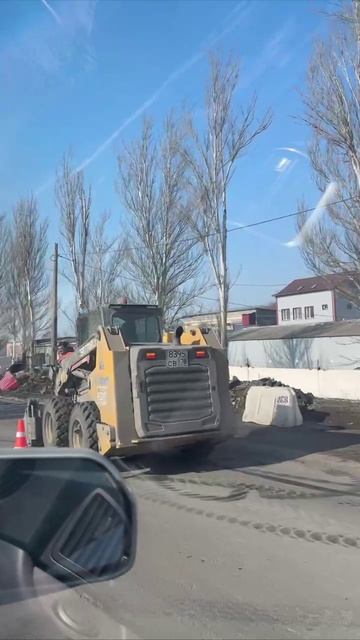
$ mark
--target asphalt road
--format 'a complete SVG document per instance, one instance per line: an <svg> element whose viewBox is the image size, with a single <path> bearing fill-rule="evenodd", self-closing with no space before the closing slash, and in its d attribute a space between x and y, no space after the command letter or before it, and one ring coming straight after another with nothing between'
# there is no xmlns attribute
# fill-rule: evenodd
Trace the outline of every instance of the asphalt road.
<svg viewBox="0 0 360 640"><path fill-rule="evenodd" d="M243 426L234 440L219 447L206 462L190 461L178 456L139 459L131 461L135 476L128 480L137 498L139 513L139 540L136 564L130 573L111 583L99 584L87 590L85 599L78 591L55 596L68 607L77 605L77 617L84 606L82 622L86 626L80 635L58 626L53 636L46 626L46 633L52 637L235 638L360 638L360 433L328 430L313 424L299 428L286 430ZM12 443L17 417L22 410L0 403L0 445ZM28 623L18 637L35 637L35 627ZM55 610L53 602L44 606L49 612Z"/></svg>

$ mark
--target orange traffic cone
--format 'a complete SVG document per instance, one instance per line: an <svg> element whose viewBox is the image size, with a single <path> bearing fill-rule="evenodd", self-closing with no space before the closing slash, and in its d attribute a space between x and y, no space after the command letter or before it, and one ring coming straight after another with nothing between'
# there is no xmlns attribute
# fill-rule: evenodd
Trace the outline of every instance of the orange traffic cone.
<svg viewBox="0 0 360 640"><path fill-rule="evenodd" d="M25 428L25 423L24 419L20 419L18 420L16 436L14 446L13 448L26 448L28 447Z"/></svg>

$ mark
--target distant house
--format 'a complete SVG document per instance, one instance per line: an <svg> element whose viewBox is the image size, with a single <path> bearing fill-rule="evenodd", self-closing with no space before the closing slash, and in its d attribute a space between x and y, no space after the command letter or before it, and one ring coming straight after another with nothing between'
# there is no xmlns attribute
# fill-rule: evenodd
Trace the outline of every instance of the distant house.
<svg viewBox="0 0 360 640"><path fill-rule="evenodd" d="M251 308L233 309L228 311L227 322L227 328L229 335L244 328L254 326L264 326L276 324L276 310L274 306L258 306ZM188 316L181 318L186 328L189 329L199 326L206 326L212 328L217 332L219 325L219 312L207 312Z"/></svg>
<svg viewBox="0 0 360 640"><path fill-rule="evenodd" d="M333 274L325 276L317 276L293 280L284 288L276 294L277 323L281 325L295 323L338 321L356 319L360 319L360 308L338 291L351 286L350 278L341 274Z"/></svg>

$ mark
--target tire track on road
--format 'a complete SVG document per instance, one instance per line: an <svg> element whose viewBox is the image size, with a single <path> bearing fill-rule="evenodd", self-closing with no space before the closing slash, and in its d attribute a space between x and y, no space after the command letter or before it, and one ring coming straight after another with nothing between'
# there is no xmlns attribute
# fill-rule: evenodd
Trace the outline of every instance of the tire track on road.
<svg viewBox="0 0 360 640"><path fill-rule="evenodd" d="M353 496L360 497L360 491L353 491L349 488L339 489L325 487L302 481L281 480L281 482L300 488L298 489L288 489L275 487L268 484L245 482L218 482L214 480L204 480L197 478L174 478L170 476L144 475L140 477L144 480L153 481L169 490L188 497L199 498L204 500L233 501L244 498L251 491L256 490L260 497L271 500L306 499L333 497ZM220 496L211 494L207 495L189 490L179 485L190 485L202 487L211 487L229 490L228 494L224 496ZM277 478L271 479L274 483L278 482ZM304 490L308 486L308 491Z"/></svg>
<svg viewBox="0 0 360 640"><path fill-rule="evenodd" d="M268 533L311 543L320 543L332 546L340 546L345 548L360 549L360 538L339 533L328 533L321 531L290 526L282 524L275 524L268 522L261 522L253 520L247 520L237 517L220 514L201 508L189 506L166 499L139 492L138 495L147 501L165 506L211 519L224 522L264 533Z"/></svg>

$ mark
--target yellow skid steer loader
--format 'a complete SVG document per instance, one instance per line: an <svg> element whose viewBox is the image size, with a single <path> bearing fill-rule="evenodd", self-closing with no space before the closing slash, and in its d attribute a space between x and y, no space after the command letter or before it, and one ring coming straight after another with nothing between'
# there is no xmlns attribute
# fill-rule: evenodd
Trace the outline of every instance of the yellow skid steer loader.
<svg viewBox="0 0 360 640"><path fill-rule="evenodd" d="M226 355L212 330L196 329L185 333L180 326L174 334L162 333L162 310L153 305L113 304L79 316L77 326L79 347L61 362L54 378L54 395L44 403L34 400L29 401L26 414L28 440L34 446L63 446L91 448L107 456L126 456L175 448L192 449L202 454L210 452L213 446L232 435L233 416L228 387L229 374Z"/></svg>

